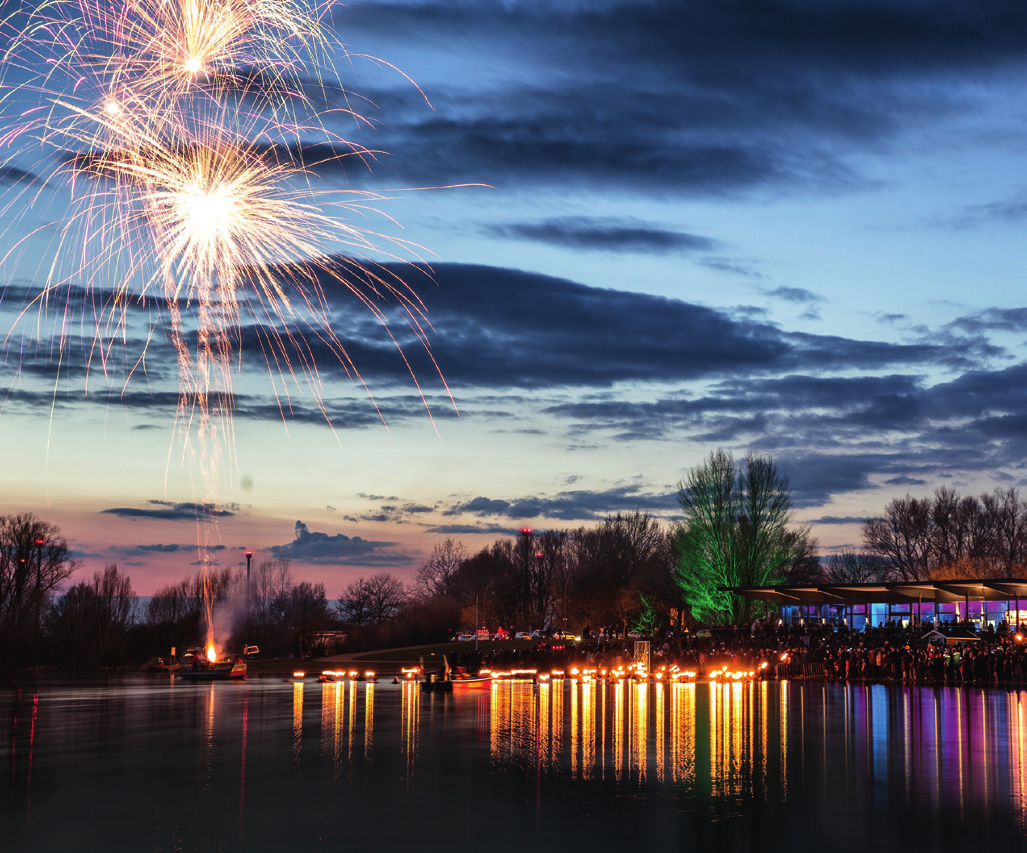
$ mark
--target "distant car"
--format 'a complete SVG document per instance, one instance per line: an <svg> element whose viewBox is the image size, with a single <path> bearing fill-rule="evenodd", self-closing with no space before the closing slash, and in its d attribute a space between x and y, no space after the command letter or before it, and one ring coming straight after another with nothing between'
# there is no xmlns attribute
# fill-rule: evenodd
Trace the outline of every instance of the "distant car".
<svg viewBox="0 0 1027 853"><path fill-rule="evenodd" d="M531 639L533 635L532 632L520 631L515 633L515 639Z"/></svg>
<svg viewBox="0 0 1027 853"><path fill-rule="evenodd" d="M630 631L627 635L628 639L636 640L640 640L642 637L641 633L636 631Z"/></svg>
<svg viewBox="0 0 1027 853"><path fill-rule="evenodd" d="M255 660L260 658L260 651L258 646L254 645L249 645L244 647L243 654L243 658L247 660Z"/></svg>
<svg viewBox="0 0 1027 853"><path fill-rule="evenodd" d="M467 642L472 640L476 637L473 633L467 631L463 631L453 636L452 641L455 642Z"/></svg>
<svg viewBox="0 0 1027 853"><path fill-rule="evenodd" d="M576 635L570 631L562 631L555 631L552 635L553 639L571 642L577 642L580 640L580 636Z"/></svg>

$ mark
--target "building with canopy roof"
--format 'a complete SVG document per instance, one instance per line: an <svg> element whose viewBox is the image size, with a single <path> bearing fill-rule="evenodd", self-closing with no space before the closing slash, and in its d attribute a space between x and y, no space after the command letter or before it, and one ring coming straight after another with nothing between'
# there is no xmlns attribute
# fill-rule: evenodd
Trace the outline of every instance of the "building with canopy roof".
<svg viewBox="0 0 1027 853"><path fill-rule="evenodd" d="M778 604L783 624L799 624L811 620L859 629L892 621L945 622L977 622L979 629L1004 622L1013 626L1027 623L1027 610L1021 611L1021 602L1027 605L1027 579L1012 578L978 579L961 578L929 581L902 581L845 584L835 583L757 587L727 587L723 588L751 600Z"/></svg>

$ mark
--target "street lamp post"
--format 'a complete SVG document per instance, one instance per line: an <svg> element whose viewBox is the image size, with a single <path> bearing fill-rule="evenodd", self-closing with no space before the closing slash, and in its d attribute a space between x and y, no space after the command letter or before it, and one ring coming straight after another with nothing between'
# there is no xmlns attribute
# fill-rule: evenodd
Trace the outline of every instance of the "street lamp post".
<svg viewBox="0 0 1027 853"><path fill-rule="evenodd" d="M251 563L253 552L248 549L245 551L246 561L246 631L247 640L251 640L251 594L250 575Z"/></svg>

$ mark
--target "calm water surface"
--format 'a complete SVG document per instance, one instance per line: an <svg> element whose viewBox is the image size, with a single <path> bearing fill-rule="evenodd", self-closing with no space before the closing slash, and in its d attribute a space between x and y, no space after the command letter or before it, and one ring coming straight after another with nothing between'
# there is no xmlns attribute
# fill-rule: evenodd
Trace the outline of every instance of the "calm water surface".
<svg viewBox="0 0 1027 853"><path fill-rule="evenodd" d="M815 850L844 851L1027 849L1027 692L784 682L749 685L507 684L450 695L421 695L415 685L273 681L195 685L156 676L130 675L101 680L35 679L0 687L0 850L248 851L481 849L485 853L545 850Z"/></svg>

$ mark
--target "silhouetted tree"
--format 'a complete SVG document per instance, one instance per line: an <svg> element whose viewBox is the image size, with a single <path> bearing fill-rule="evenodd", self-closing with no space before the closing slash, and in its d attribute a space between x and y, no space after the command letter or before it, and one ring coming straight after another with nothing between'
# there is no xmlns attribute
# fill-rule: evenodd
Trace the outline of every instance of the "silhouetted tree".
<svg viewBox="0 0 1027 853"><path fill-rule="evenodd" d="M56 526L27 513L0 516L0 666L24 666L39 661L42 620L50 596L56 593L78 565L70 559L67 542Z"/></svg>
<svg viewBox="0 0 1027 853"><path fill-rule="evenodd" d="M402 581L396 578L389 572L374 574L368 578L361 577L348 585L341 595L341 607L344 620L355 625L380 624L387 622L397 615L408 597L408 593Z"/></svg>
<svg viewBox="0 0 1027 853"><path fill-rule="evenodd" d="M129 577L120 574L115 564L108 564L103 571L94 573L92 581L75 584L62 596L56 600L49 616L50 629L60 664L74 668L114 667L126 662L128 632L132 624L136 598Z"/></svg>
<svg viewBox="0 0 1027 853"><path fill-rule="evenodd" d="M455 581L461 565L467 559L468 554L463 543L447 538L435 545L431 555L415 574L414 585L414 593L424 597L451 595Z"/></svg>

